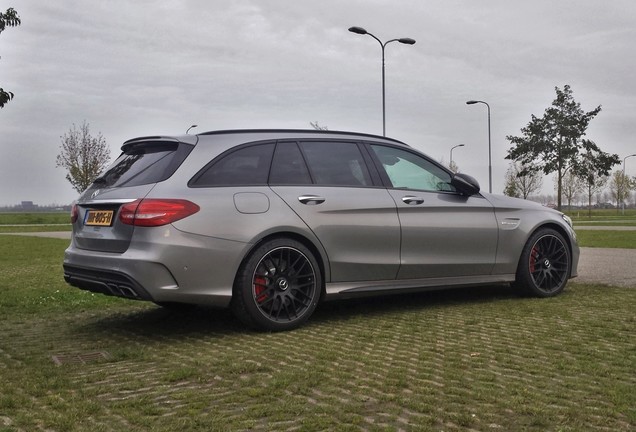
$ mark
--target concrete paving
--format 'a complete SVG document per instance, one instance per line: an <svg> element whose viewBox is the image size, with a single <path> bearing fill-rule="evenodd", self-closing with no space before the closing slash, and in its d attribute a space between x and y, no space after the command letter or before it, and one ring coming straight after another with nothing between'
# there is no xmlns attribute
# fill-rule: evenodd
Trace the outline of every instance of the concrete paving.
<svg viewBox="0 0 636 432"><path fill-rule="evenodd" d="M579 276L572 281L582 283L595 283L627 287L636 288L636 249L598 248L581 248L581 254L579 262Z"/></svg>

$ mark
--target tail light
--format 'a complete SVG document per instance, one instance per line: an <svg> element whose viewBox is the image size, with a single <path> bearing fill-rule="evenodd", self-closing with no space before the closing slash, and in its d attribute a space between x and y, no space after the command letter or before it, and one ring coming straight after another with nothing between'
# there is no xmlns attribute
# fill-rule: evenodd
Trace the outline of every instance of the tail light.
<svg viewBox="0 0 636 432"><path fill-rule="evenodd" d="M142 199L123 205L120 210L119 215L119 219L123 224L146 227L154 227L166 225L189 216L199 211L201 207L189 201L177 199Z"/></svg>
<svg viewBox="0 0 636 432"><path fill-rule="evenodd" d="M73 224L78 220L79 216L79 211L78 207L76 203L75 202L72 206L70 217L72 225Z"/></svg>

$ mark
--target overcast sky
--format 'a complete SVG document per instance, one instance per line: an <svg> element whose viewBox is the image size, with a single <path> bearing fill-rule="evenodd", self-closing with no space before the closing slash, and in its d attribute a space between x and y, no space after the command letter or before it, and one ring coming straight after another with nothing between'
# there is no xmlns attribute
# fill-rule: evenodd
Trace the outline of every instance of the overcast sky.
<svg viewBox="0 0 636 432"><path fill-rule="evenodd" d="M493 192L501 193L509 161L503 160L510 145L505 136L518 135L534 114L540 117L555 98L555 86L571 85L575 98L586 112L602 104L602 111L591 123L587 135L605 151L624 157L636 152L636 1L631 0L435 1L367 0L363 1L245 0L165 0L161 1L129 0L0 0L0 11L14 6L22 19L22 26L6 29L0 36L0 86L16 95L0 112L0 205L14 205L29 199L39 205L71 203L77 196L61 168L54 167L62 136L73 125L88 121L93 135L102 132L115 158L123 141L137 136L182 134L192 124L200 125L191 132L236 128L309 128L312 120L331 129L382 134L380 45L370 37L347 32L350 26L362 26L382 40L409 37L418 41L413 46L391 43L386 48L386 89L387 135L401 140L448 164L450 148L460 143L452 154L461 171L475 176L486 191L488 187L488 138L486 105L465 105L466 100L477 99L490 103L492 115ZM636 175L636 158L627 159L627 174ZM546 192L553 191L552 176L543 179Z"/></svg>

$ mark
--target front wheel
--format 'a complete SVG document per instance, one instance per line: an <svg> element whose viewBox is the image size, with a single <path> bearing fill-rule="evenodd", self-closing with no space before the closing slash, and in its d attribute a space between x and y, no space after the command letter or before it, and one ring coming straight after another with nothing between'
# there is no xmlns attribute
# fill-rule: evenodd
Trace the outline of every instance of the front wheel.
<svg viewBox="0 0 636 432"><path fill-rule="evenodd" d="M231 307L236 316L248 326L269 331L279 331L288 330L298 327L308 319L316 308L321 293L322 281L320 269L314 256L303 244L291 239L280 238L267 241L254 250L246 259L240 269L235 282Z"/></svg>
<svg viewBox="0 0 636 432"><path fill-rule="evenodd" d="M571 272L571 253L566 241L560 233L550 228L542 228L533 234L524 247L517 270L515 285L527 293L539 297L549 297L557 295L564 289Z"/></svg>

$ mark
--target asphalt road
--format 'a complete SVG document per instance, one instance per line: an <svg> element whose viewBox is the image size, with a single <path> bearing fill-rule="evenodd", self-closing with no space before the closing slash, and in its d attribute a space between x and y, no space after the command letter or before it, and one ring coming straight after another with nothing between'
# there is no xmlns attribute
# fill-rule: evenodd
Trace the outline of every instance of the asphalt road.
<svg viewBox="0 0 636 432"><path fill-rule="evenodd" d="M636 288L636 249L596 248L581 248L581 254L578 267L579 275L574 281L580 283L596 283L609 285ZM37 233L22 233L14 235L23 235L58 238L65 239L70 239L71 232L41 232ZM636 227L627 227L629 231ZM619 227L613 227L611 229L621 228Z"/></svg>

